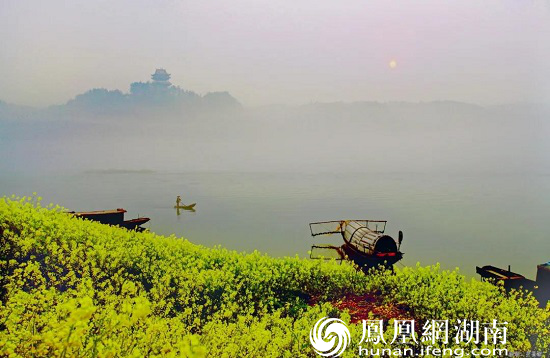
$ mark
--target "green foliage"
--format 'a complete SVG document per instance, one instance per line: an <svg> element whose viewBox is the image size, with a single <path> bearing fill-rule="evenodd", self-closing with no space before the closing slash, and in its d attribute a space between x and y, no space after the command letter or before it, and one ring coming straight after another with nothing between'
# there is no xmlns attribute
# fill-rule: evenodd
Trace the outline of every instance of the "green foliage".
<svg viewBox="0 0 550 358"><path fill-rule="evenodd" d="M0 356L129 356L316 357L309 343L309 331L317 320L324 316L341 317L349 323L347 312L340 312L327 303L352 294L380 291L388 302L406 302L415 317L427 319L471 319L509 321L509 350L533 350L529 338L536 333L539 345L548 346L550 334L548 330L550 312L537 308L534 298L517 293L507 298L501 289L478 281L467 282L458 272L440 271L438 266L399 270L393 275L387 272L364 275L351 265L294 258L275 259L259 253L243 254L220 248L206 248L175 237L164 237L149 233L138 233L72 217L56 206L41 207L39 199L13 197L0 199ZM351 325L352 337L361 337L361 326ZM308 306L308 298L315 296L320 305Z"/></svg>

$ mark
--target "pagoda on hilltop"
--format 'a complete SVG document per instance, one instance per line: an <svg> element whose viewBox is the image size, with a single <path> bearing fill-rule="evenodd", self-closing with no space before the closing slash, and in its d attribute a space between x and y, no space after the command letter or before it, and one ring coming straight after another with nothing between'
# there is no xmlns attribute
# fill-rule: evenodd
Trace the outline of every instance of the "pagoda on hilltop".
<svg viewBox="0 0 550 358"><path fill-rule="evenodd" d="M160 69L156 69L155 73L151 75L151 79L152 79L154 84L160 86L167 87L171 85L170 81L169 83L170 78L170 74L164 69L162 68L158 68Z"/></svg>
<svg viewBox="0 0 550 358"><path fill-rule="evenodd" d="M151 76L152 81L144 82L135 82L130 85L130 92L132 96L138 97L142 100L146 98L158 100L165 97L170 93L174 94L180 90L175 87L173 87L170 81L171 76L164 68L157 68Z"/></svg>

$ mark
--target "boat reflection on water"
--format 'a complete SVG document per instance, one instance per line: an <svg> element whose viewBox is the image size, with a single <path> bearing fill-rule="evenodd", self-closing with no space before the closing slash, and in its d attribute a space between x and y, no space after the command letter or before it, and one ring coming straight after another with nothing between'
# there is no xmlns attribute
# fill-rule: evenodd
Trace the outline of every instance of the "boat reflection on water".
<svg viewBox="0 0 550 358"><path fill-rule="evenodd" d="M194 213L197 211L194 208L195 204L191 204L193 205L191 207L177 206L173 207L176 208L176 213L178 216L181 215L182 211Z"/></svg>

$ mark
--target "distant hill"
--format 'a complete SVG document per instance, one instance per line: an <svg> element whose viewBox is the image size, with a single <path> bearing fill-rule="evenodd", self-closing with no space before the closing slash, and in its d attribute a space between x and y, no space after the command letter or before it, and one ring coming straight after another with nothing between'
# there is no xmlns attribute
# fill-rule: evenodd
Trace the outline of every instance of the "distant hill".
<svg viewBox="0 0 550 358"><path fill-rule="evenodd" d="M69 118L74 119L80 116L116 116L151 110L155 113L171 113L175 114L188 113L197 113L213 111L239 111L242 107L238 100L227 92L214 92L203 95L173 85L167 81L154 80L146 82L135 82L131 84L129 93L124 93L119 90L110 90L103 88L95 88L76 96L63 105L56 105L45 108L36 108L14 105L0 101L0 120L7 121L22 119L58 119Z"/></svg>

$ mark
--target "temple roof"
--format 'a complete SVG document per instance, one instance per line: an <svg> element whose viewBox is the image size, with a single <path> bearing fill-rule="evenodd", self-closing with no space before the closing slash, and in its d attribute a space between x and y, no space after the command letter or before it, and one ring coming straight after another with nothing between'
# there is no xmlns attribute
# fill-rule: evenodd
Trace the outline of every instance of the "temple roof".
<svg viewBox="0 0 550 358"><path fill-rule="evenodd" d="M167 73L165 69L161 68L155 70L155 73L150 77L155 81L168 81L170 78L170 74Z"/></svg>

